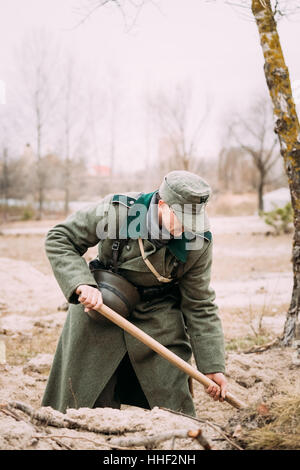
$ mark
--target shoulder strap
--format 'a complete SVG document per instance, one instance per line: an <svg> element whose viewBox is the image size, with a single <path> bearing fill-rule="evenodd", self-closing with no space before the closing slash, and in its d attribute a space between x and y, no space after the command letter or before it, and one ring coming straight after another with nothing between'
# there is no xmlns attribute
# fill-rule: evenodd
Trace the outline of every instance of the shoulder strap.
<svg viewBox="0 0 300 470"><path fill-rule="evenodd" d="M128 239L119 239L119 231L120 227L119 222L120 222L119 217L117 217L116 224L116 238L112 244L112 255L111 259L110 268L113 272L118 272L118 261L119 255L126 243L127 243ZM117 203L124 206L128 209L133 205L137 198L127 195L115 194L112 199L112 203ZM126 217L127 215L127 211L124 215ZM126 210L123 206L123 210L126 211ZM139 197L139 193L137 197Z"/></svg>
<svg viewBox="0 0 300 470"><path fill-rule="evenodd" d="M173 279L164 277L157 272L157 271L152 264L145 256L145 254L142 239L138 237L138 241L143 260L150 270L152 272L159 282L168 283L173 281Z"/></svg>

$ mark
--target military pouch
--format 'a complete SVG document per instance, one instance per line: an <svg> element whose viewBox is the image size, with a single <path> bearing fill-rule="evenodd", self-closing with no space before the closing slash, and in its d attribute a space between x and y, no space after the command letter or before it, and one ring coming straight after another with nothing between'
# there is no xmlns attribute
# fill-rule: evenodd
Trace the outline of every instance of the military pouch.
<svg viewBox="0 0 300 470"><path fill-rule="evenodd" d="M154 299L158 297L165 297L166 295L173 294L178 295L179 290L178 283L179 282L175 281L173 283L156 286L145 287L139 286L137 288L139 292L140 296L143 301L149 301Z"/></svg>

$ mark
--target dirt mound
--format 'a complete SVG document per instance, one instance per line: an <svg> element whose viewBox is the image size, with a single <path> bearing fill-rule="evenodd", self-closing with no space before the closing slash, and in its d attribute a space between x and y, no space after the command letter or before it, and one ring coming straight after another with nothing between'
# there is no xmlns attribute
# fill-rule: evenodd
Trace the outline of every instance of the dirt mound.
<svg viewBox="0 0 300 470"><path fill-rule="evenodd" d="M298 369L292 363L293 350L276 348L257 354L247 354L229 353L227 359L227 373L231 392L248 404L249 410L238 411L226 403L216 403L209 398L200 384L194 381L195 401L198 421L172 412L157 408L150 411L124 405L120 411L108 408L92 410L87 408L69 409L65 415L49 408L39 408L53 356L42 354L30 359L22 366L2 366L0 382L0 449L108 449L122 447L128 448L128 438L132 441L129 448L145 449L149 438L156 436L158 441L149 445L156 449L175 449L179 450L202 449L197 439L177 437L174 444L172 436L161 441L161 437L172 431L179 433L200 429L207 440L214 449L237 449L241 444L237 430L239 425L244 426L243 416L248 418L259 405L264 404L268 406L275 399L299 392ZM6 406L10 403L17 403L21 401L26 409L25 413L22 408ZM145 444L134 445L137 439ZM61 425L55 424L56 419Z"/></svg>
<svg viewBox="0 0 300 470"><path fill-rule="evenodd" d="M62 326L67 315L63 312L58 313L50 314L39 316L25 316L22 314L10 314L4 315L0 321L1 329L6 331L8 335L9 334L19 334L28 332L29 335L35 327L44 328L53 328ZM38 313L41 313L40 309Z"/></svg>
<svg viewBox="0 0 300 470"><path fill-rule="evenodd" d="M57 311L66 302L53 276L48 260L43 252L43 237L35 235L9 235L0 237L0 247L7 257L0 259L0 329L2 346L6 345L6 364L0 366L0 449L109 449L128 445L128 439L141 439L145 443L136 447L142 449L149 445L149 437L165 435L176 430L176 436L200 428L214 449L236 449L250 445L249 441L241 440L241 433L250 429L263 427L268 424L265 417L258 410L269 410L273 417L272 403L300 393L299 370L293 362L294 349L277 347L260 353L248 354L244 351L254 346L273 341L281 333L290 299L292 283L292 272L290 260L291 236L267 237L261 220L254 217L215 217L212 221L215 244L215 252L212 285L215 289L226 338L226 370L231 392L249 405L249 409L238 411L227 403L217 403L209 398L200 384L194 381L194 400L198 421L157 408L151 411L123 406L121 410L103 409L92 410L85 408L70 411L65 415L40 406L53 356L66 315L65 311ZM197 438L170 437L150 445L155 449L203 449ZM65 425L60 427L57 422Z"/></svg>
<svg viewBox="0 0 300 470"><path fill-rule="evenodd" d="M12 312L26 316L30 316L34 314L45 314L57 309L65 300L53 276L48 276L36 269L29 263L22 261L13 260L9 258L0 258L0 312L4 315Z"/></svg>
<svg viewBox="0 0 300 470"><path fill-rule="evenodd" d="M0 449L4 450L23 449L29 450L72 449L84 449L88 450L99 449L139 448L172 449L192 449L199 450L203 449L198 440L188 436L189 431L197 434L200 424L187 417L179 417L165 410L154 408L150 411L133 407L129 409L121 410L107 408L94 410L86 408L70 409L64 414L58 412L49 407L43 407L36 410L23 403L10 401L1 405L0 428ZM217 438L217 432L207 425L201 423L202 438L207 442ZM174 440L173 435L177 436Z"/></svg>

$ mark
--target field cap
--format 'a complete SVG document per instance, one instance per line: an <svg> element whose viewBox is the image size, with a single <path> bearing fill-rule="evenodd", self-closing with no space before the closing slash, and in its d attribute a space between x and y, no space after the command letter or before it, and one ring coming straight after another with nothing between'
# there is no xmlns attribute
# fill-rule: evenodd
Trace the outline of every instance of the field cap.
<svg viewBox="0 0 300 470"><path fill-rule="evenodd" d="M162 200L169 205L171 209L182 223L186 231L189 231L195 234L204 232L209 230L209 220L205 208L211 194L211 187L205 180L196 174L183 170L171 171L166 175L159 189L159 194Z"/></svg>

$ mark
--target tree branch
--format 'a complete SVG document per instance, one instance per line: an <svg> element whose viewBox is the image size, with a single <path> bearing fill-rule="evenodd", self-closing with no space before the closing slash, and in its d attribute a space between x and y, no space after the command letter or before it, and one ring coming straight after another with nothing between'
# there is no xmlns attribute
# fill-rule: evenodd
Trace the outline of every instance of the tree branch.
<svg viewBox="0 0 300 470"><path fill-rule="evenodd" d="M180 429L176 430L170 431L147 437L127 438L116 439L116 438L110 440L110 444L119 446L124 447L139 447L143 446L149 449L154 447L160 442L172 439L173 438L182 438L180 439L192 438L196 439L202 447L206 450L211 450L212 448L200 429L187 430L185 429Z"/></svg>
<svg viewBox="0 0 300 470"><path fill-rule="evenodd" d="M221 429L221 426L206 420L199 418L194 417L186 414L162 407L158 408L161 409L170 413L185 417L200 423L203 423L211 427L224 437L224 439L228 441L232 446L239 450L245 450L239 446L230 439L228 437Z"/></svg>
<svg viewBox="0 0 300 470"><path fill-rule="evenodd" d="M119 10L122 14L125 25L125 30L128 32L136 23L139 15L143 7L147 3L151 3L157 6L152 0L142 0L138 1L134 0L88 0L87 4L90 4L90 9L87 5L85 9L87 11L81 19L72 29L77 28L83 24L98 10L106 5L110 3L115 5ZM132 10L133 9L136 11L129 25L127 21L126 6L128 3Z"/></svg>
<svg viewBox="0 0 300 470"><path fill-rule="evenodd" d="M12 411L11 409L17 409L23 412L28 415L32 419L44 424L55 427L60 428L76 429L77 430L109 435L114 434L120 434L120 429L102 428L100 427L98 428L81 423L64 415L63 418L60 418L51 413L51 410L47 410L43 411L36 410L29 405L25 403L16 401L11 401L0 405L1 409ZM136 432L136 429L132 429L128 427L121 432Z"/></svg>

